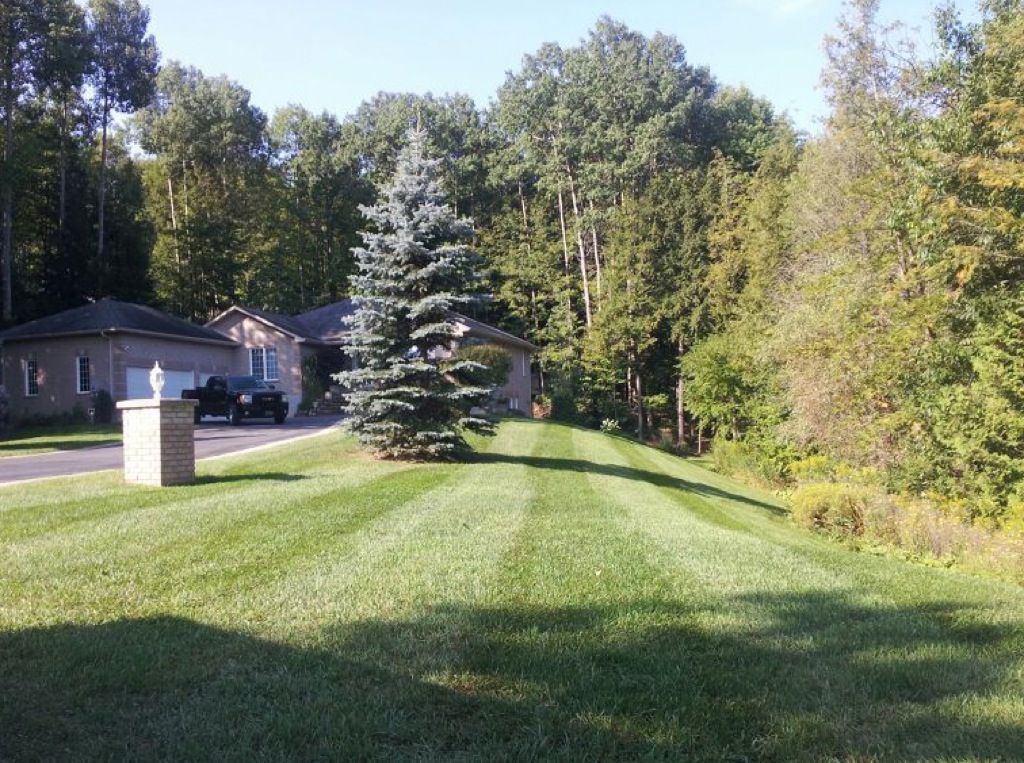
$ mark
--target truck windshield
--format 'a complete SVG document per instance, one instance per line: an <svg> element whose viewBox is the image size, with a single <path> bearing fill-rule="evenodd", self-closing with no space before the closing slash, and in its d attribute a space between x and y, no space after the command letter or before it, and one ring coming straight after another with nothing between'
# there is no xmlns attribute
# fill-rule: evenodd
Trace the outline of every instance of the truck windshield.
<svg viewBox="0 0 1024 763"><path fill-rule="evenodd" d="M227 376L229 390L266 389L270 389L263 381L253 376Z"/></svg>

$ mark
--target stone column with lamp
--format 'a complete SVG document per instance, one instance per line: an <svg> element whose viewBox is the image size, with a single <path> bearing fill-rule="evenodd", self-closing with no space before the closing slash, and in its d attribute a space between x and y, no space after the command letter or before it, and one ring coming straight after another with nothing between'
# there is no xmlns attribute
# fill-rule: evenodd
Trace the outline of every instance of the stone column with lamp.
<svg viewBox="0 0 1024 763"><path fill-rule="evenodd" d="M122 413L125 481L132 484L155 486L166 486L192 483L195 479L194 410L199 401L180 399L165 399L161 397L165 381L163 370L157 361L150 373L150 382L154 396L149 399L127 400L116 404Z"/></svg>

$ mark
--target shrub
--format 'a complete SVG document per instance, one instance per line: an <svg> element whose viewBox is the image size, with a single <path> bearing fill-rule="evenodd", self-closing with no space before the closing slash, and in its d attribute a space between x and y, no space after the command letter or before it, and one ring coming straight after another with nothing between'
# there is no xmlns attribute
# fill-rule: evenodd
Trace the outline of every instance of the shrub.
<svg viewBox="0 0 1024 763"><path fill-rule="evenodd" d="M551 401L550 418L555 421L574 423L578 421L579 415L574 396L569 392L562 390L557 390L551 397Z"/></svg>
<svg viewBox="0 0 1024 763"><path fill-rule="evenodd" d="M610 434L621 434L622 428L617 420L611 418L602 419L600 426L600 431Z"/></svg>
<svg viewBox="0 0 1024 763"><path fill-rule="evenodd" d="M792 499L792 519L802 526L831 535L847 538L863 535L868 501L867 493L863 488L845 483L815 483L798 488L794 493Z"/></svg>
<svg viewBox="0 0 1024 763"><path fill-rule="evenodd" d="M476 344L464 346L458 350L458 359L477 363L483 366L470 369L464 369L462 373L468 384L485 387L497 387L505 384L512 369L512 360L506 351L497 345L489 344Z"/></svg>
<svg viewBox="0 0 1024 763"><path fill-rule="evenodd" d="M322 380L323 376L320 360L317 355L310 355L303 359L301 366L302 399L297 407L304 411L310 411L314 402L322 398L326 388Z"/></svg>
<svg viewBox="0 0 1024 763"><path fill-rule="evenodd" d="M823 455L811 455L794 462L789 465L790 476L798 482L810 482L831 481L835 476L834 466L829 458Z"/></svg>
<svg viewBox="0 0 1024 763"><path fill-rule="evenodd" d="M740 478L748 478L760 483L777 486L786 481L787 474L787 466L791 459L792 452L790 448L770 438L765 438L752 443L744 440L729 440L719 432L712 442L712 456L715 469L720 473Z"/></svg>
<svg viewBox="0 0 1024 763"><path fill-rule="evenodd" d="M9 404L9 397L4 386L0 384L0 434L8 428L10 423Z"/></svg>
<svg viewBox="0 0 1024 763"><path fill-rule="evenodd" d="M94 422L98 424L109 424L113 421L115 406L112 398L109 392L103 388L93 393L93 400Z"/></svg>

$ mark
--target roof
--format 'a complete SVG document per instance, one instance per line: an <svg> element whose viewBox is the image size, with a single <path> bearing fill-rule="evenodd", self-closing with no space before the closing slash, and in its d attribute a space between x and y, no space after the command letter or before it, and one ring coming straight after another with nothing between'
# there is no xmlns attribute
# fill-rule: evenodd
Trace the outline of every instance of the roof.
<svg viewBox="0 0 1024 763"><path fill-rule="evenodd" d="M293 317L252 308L232 307L206 324L210 328L229 315L237 312L273 326L284 333L304 342L336 344L345 340L351 331L348 320L356 311L355 300L344 299ZM452 312L450 318L465 327L464 334L520 348L535 353L539 348L526 340L466 316Z"/></svg>
<svg viewBox="0 0 1024 763"><path fill-rule="evenodd" d="M222 334L165 313L151 307L109 299L102 300L16 326L0 333L0 343L56 337L88 335L106 332L122 332L153 335L172 339L231 345L237 344Z"/></svg>
<svg viewBox="0 0 1024 763"><path fill-rule="evenodd" d="M345 299L299 315L294 319L305 325L309 331L316 333L323 341L337 341L345 338L350 330L347 320L356 312L355 300ZM457 322L465 326L468 334L514 346L532 352L540 350L537 346L519 337L461 314L452 312L451 317Z"/></svg>
<svg viewBox="0 0 1024 763"><path fill-rule="evenodd" d="M353 299L344 299L296 316L296 320L302 323L324 341L340 340L350 332L347 321L355 312L356 308Z"/></svg>
<svg viewBox="0 0 1024 763"><path fill-rule="evenodd" d="M467 327L467 334L514 346L532 353L540 350L540 348L526 340L487 324L481 322L458 313L452 313L455 320Z"/></svg>
<svg viewBox="0 0 1024 763"><path fill-rule="evenodd" d="M233 306L207 323L205 327L210 328L220 321L226 316L235 312L248 316L267 324L301 341L318 343L326 341L317 331L313 330L300 317L294 317L268 311L245 307Z"/></svg>

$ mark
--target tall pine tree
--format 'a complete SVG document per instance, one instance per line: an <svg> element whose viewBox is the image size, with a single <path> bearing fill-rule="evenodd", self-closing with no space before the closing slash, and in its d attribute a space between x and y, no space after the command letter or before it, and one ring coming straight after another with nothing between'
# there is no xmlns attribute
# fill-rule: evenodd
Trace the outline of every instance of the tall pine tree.
<svg viewBox="0 0 1024 763"><path fill-rule="evenodd" d="M362 232L365 248L354 249L359 272L350 279L357 307L351 322L352 332L346 352L358 359L359 368L336 375L339 382L351 388L347 398L348 423L366 449L388 458L452 458L467 448L463 435L464 430L488 431L490 423L468 414L472 407L483 402L489 390L463 383L465 372L480 365L455 358L451 351L458 332L451 310L476 300L468 291L473 283L478 256L466 246L473 234L472 222L453 214L436 179L440 162L425 156L425 132L413 129L399 159L395 175L376 206L360 208L374 230Z"/></svg>

